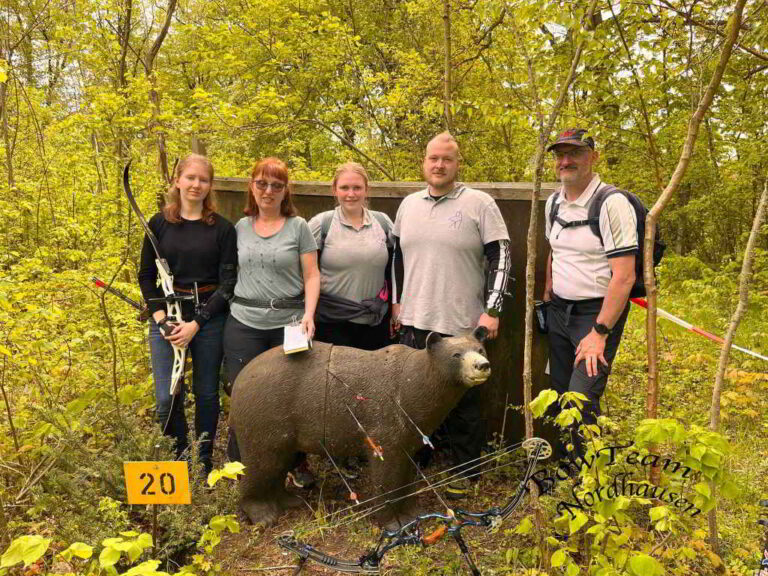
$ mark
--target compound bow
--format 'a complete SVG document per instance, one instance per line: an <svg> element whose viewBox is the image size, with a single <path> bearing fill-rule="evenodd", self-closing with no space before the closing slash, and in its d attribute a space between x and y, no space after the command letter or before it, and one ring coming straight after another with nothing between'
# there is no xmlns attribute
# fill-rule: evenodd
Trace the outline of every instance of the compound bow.
<svg viewBox="0 0 768 576"><path fill-rule="evenodd" d="M364 554L356 561L341 559L322 552L309 544L298 540L292 535L283 535L278 538L278 543L281 547L298 555L299 561L293 575L297 576L309 559L338 572L351 573L377 573L385 554L398 546L417 545L424 547L434 544L447 534L453 537L473 575L479 576L480 572L473 560L461 532L467 526L495 529L522 503L525 495L529 490L528 485L535 471L536 463L551 456L551 447L547 441L539 438L531 438L521 444L529 456L525 474L508 503L502 507L496 506L482 512L473 512L461 509L448 510L446 514L432 513L421 515L394 530L383 530L375 547ZM429 534L423 532L422 525L434 520L441 525ZM423 480L433 489L426 477L422 476Z"/></svg>

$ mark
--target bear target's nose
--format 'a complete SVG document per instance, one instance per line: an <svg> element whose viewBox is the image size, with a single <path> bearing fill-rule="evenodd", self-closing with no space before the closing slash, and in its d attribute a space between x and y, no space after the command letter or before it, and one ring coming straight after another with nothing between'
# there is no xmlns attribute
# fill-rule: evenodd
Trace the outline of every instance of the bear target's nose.
<svg viewBox="0 0 768 576"><path fill-rule="evenodd" d="M476 369L480 371L486 371L490 369L490 364L488 360L484 359L479 361L475 361L474 365L475 369Z"/></svg>

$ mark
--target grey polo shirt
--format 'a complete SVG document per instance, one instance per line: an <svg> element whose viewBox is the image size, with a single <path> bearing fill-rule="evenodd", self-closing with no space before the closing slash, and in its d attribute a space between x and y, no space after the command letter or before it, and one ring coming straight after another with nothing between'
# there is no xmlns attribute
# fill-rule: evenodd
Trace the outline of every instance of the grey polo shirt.
<svg viewBox="0 0 768 576"><path fill-rule="evenodd" d="M250 299L265 300L283 298L295 298L304 294L304 283L300 257L304 253L316 251L317 246L306 222L303 218L297 216L287 218L281 230L271 236L265 238L258 235L253 230L250 217L241 218L236 225L238 257L238 275L234 292L235 296ZM283 309L277 310L247 307L233 302L230 309L232 316L237 320L250 327L263 330L278 328L289 324L295 315L300 320L304 313L304 309Z"/></svg>
<svg viewBox="0 0 768 576"><path fill-rule="evenodd" d="M474 329L484 309L485 275L484 244L509 238L505 223L497 204L487 193L457 184L451 192L437 199L431 198L428 188L405 197L398 210L393 232L399 239L403 255L404 275L400 320L403 325L454 335L466 333Z"/></svg>
<svg viewBox="0 0 768 576"><path fill-rule="evenodd" d="M341 208L337 207L333 212L331 222L324 243L322 237L322 226L328 212L316 215L309 222L310 229L320 250L321 292L341 297L358 302L376 297L384 286L385 274L389 258L388 247L393 224L389 218L385 218L385 227L364 208L363 227L358 230L346 221ZM373 321L369 314L350 320L355 323L369 324Z"/></svg>

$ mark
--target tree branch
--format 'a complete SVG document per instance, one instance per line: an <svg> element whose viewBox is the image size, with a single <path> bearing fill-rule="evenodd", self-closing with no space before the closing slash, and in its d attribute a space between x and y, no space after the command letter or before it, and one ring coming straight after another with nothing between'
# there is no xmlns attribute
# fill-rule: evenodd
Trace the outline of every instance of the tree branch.
<svg viewBox="0 0 768 576"><path fill-rule="evenodd" d="M646 323L648 362L648 384L646 404L646 418L657 418L659 392L656 323L657 313L657 291L653 267L653 249L657 222L662 212L679 187L691 160L700 125L711 104L718 89L739 33L741 20L746 0L737 0L734 10L729 19L727 39L722 46L718 63L705 92L689 122L687 134L678 163L666 187L649 212L646 221L644 245L644 277L648 303Z"/></svg>
<svg viewBox="0 0 768 576"><path fill-rule="evenodd" d="M366 159L370 162L390 180L394 181L394 177L389 172L389 171L373 158L361 150L350 141L342 135L336 132L333 128L319 120L313 119L306 119L305 122L318 125L326 130L336 137L340 142Z"/></svg>

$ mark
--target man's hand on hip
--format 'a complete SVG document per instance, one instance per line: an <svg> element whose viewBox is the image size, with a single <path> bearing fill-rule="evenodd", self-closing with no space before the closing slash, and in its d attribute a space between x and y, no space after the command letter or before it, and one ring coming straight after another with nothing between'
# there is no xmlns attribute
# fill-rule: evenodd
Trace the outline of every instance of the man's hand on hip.
<svg viewBox="0 0 768 576"><path fill-rule="evenodd" d="M588 376L591 377L598 375L598 361L607 367L608 363L604 357L605 343L607 336L600 335L593 328L580 342L576 350L576 354L574 366L577 366L581 360L586 360L586 371Z"/></svg>
<svg viewBox="0 0 768 576"><path fill-rule="evenodd" d="M499 318L495 318L491 316L484 312L479 318L477 326L481 326L485 327L488 331L488 339L494 339L497 337L499 328Z"/></svg>

